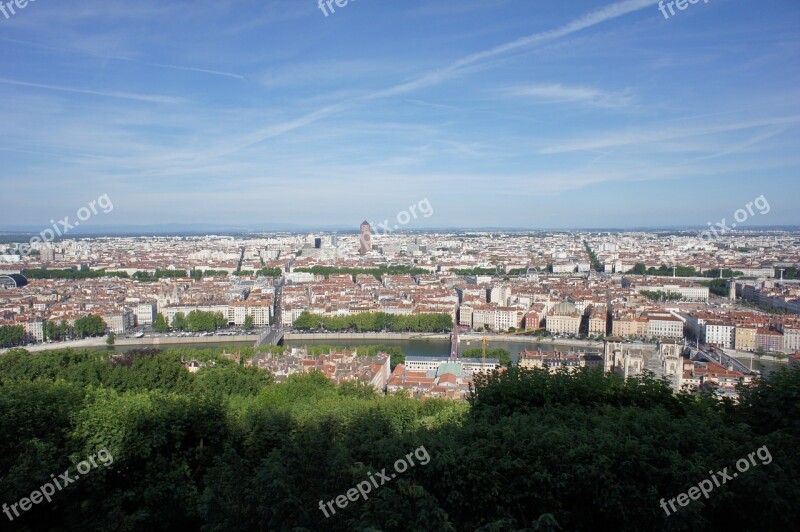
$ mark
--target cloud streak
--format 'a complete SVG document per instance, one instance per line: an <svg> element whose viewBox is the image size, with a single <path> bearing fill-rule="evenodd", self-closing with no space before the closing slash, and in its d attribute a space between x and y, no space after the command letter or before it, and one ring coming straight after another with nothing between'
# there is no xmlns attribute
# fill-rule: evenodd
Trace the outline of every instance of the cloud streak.
<svg viewBox="0 0 800 532"><path fill-rule="evenodd" d="M391 87L355 98L349 103L343 102L309 114L288 123L289 127L282 125L266 128L263 134L257 132L250 135L250 139L242 144L242 148L274 136L274 131L287 132L323 119L333 113L349 108L354 101L367 101L381 99L404 94L442 83L471 69L479 64L516 50L530 47L537 44L557 39L625 15L655 4L658 0L623 0L591 12L556 29L530 35L487 50L471 54L460 59L443 68L421 75L411 81L398 84Z"/></svg>
<svg viewBox="0 0 800 532"><path fill-rule="evenodd" d="M42 89L62 92L73 93L112 98L162 104L180 104L186 101L182 98L178 98L166 96L133 93L113 91L100 91L45 84L0 78L0 83L10 85Z"/></svg>
<svg viewBox="0 0 800 532"><path fill-rule="evenodd" d="M520 87L515 87L504 91L506 95L528 98L545 103L574 103L607 108L620 108L630 105L633 99L625 93L611 93L588 87L571 87L560 84L549 84L545 85L535 85Z"/></svg>
<svg viewBox="0 0 800 532"><path fill-rule="evenodd" d="M602 134L596 134L589 138L552 146L539 150L540 154L555 154L584 151L592 151L654 143L686 138L739 131L756 128L794 125L800 123L800 115L789 116L722 124L682 128L671 128L647 131L639 130L630 130L614 133L606 132Z"/></svg>

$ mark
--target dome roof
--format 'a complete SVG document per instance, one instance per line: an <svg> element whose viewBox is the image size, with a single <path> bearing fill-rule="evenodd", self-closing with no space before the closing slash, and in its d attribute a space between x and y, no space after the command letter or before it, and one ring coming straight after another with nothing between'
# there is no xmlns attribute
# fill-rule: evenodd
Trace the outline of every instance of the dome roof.
<svg viewBox="0 0 800 532"><path fill-rule="evenodd" d="M552 310L551 314L560 315L568 315L577 313L577 309L576 306L568 302L564 301L556 305Z"/></svg>
<svg viewBox="0 0 800 532"><path fill-rule="evenodd" d="M0 288L20 288L28 284L27 278L20 274L0 274Z"/></svg>

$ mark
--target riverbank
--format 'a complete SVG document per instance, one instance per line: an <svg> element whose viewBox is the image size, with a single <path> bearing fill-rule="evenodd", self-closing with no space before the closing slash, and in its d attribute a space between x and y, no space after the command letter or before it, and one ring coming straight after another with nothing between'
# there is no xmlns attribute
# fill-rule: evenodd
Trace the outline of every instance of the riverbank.
<svg viewBox="0 0 800 532"><path fill-rule="evenodd" d="M223 337L217 336L197 337L193 336L189 337L155 337L133 338L117 338L114 345L119 346L134 346L141 345L150 346L177 345L190 343L192 344L221 343L243 343L247 342L254 343L258 340L259 335L241 335L237 336L229 336Z"/></svg>
<svg viewBox="0 0 800 532"><path fill-rule="evenodd" d="M381 341L430 340L438 340L449 341L450 335L446 334L412 333L393 333L379 332L357 333L338 333L330 332L328 333L285 333L284 338L285 341L317 341L328 340L332 342L356 340L362 341L369 340Z"/></svg>
<svg viewBox="0 0 800 532"><path fill-rule="evenodd" d="M788 364L788 357L781 358L766 354L759 356L752 352L729 349L722 349L726 354L735 358L743 362L750 361L752 357L753 362L763 361L767 361L779 363Z"/></svg>
<svg viewBox="0 0 800 532"><path fill-rule="evenodd" d="M480 343L481 339L485 336L488 341L498 342L525 343L544 345L552 344L562 346L586 347L596 349L602 349L605 344L601 341L571 339L555 339L551 337L542 337L515 335L489 334L485 335L477 334L459 336L460 341L476 342ZM655 344L638 344L644 346L651 346Z"/></svg>
<svg viewBox="0 0 800 532"><path fill-rule="evenodd" d="M450 334L446 333L386 333L382 332L366 333L334 333L286 333L284 337L285 341L313 341L330 340L330 342L356 340L371 340L380 341L431 340L450 341ZM465 334L459 336L459 343L479 344L484 336L490 342L526 343L536 345L548 345L584 347L596 349L602 349L604 345L602 341L579 340L573 339L558 339L528 336L520 336L497 334ZM653 345L651 344L639 344L643 346Z"/></svg>
<svg viewBox="0 0 800 532"><path fill-rule="evenodd" d="M258 335L223 336L196 337L173 337L163 336L136 338L123 338L117 337L112 347L106 343L106 337L90 338L80 340L41 344L20 347L30 352L37 352L64 349L77 349L140 346L147 347L168 346L193 344L203 344L248 343L253 344L259 339ZM5 353L9 349L2 349L0 354Z"/></svg>
<svg viewBox="0 0 800 532"><path fill-rule="evenodd" d="M287 342L324 342L334 345L353 341L374 343L389 342L420 341L449 342L450 333L399 333L379 332L357 333L331 333L286 333L283 338ZM490 343L528 344L536 347L551 346L556 349L566 346L599 349L603 349L603 342L597 341L547 338L528 336L518 336L498 334L467 334L459 336L459 344L463 346L480 346L482 338L486 337ZM254 344L260 336L256 335L192 337L147 336L142 338L116 338L114 346L123 347L141 346L146 347L170 346L192 344ZM101 347L107 348L106 337L99 337L73 341L23 346L28 352L37 352L61 349L81 349ZM0 349L0 354L6 351ZM651 344L640 344L646 346Z"/></svg>
<svg viewBox="0 0 800 532"><path fill-rule="evenodd" d="M36 352L47 351L71 348L74 349L82 349L98 347L107 347L105 336L97 338L90 338L82 340L77 340L73 341L38 344L31 346L19 346L18 348L24 349L29 352ZM0 354L6 353L10 349L0 349Z"/></svg>

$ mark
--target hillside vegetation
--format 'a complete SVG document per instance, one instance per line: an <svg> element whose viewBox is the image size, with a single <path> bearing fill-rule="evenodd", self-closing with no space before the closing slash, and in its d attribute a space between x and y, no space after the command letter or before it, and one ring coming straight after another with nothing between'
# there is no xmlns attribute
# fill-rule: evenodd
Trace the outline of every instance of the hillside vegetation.
<svg viewBox="0 0 800 532"><path fill-rule="evenodd" d="M193 354L190 350L135 353L109 361L109 353L65 350L32 355L18 349L0 357L0 502L15 503L66 469L104 448L115 458L110 467L98 467L11 522L1 515L5 530L196 530L219 531L280 530L494 530L791 530L800 522L800 454L800 371L783 371L742 395L741 404L721 403L709 397L675 396L664 383L647 377L628 380L590 370L571 375L516 368L479 380L470 402L420 401L402 397L379 397L369 386L353 384L336 387L319 373L293 377L278 385L267 372L242 366L211 352L193 353L208 366L191 374L180 363ZM768 446L773 462L759 465L668 517L658 503L683 492L762 446ZM431 457L427 465L417 464L360 500L326 518L319 503L334 499L422 446Z"/></svg>

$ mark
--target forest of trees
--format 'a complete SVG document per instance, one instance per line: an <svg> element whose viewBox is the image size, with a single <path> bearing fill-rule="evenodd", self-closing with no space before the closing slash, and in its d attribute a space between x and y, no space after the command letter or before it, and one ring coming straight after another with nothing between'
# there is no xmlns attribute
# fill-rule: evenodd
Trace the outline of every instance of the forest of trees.
<svg viewBox="0 0 800 532"><path fill-rule="evenodd" d="M504 270L497 268L489 268L473 267L475 268L463 269L454 269L450 271L457 275L465 276L488 275L505 274Z"/></svg>
<svg viewBox="0 0 800 532"><path fill-rule="evenodd" d="M75 320L73 327L74 335L79 339L84 339L82 338L104 335L107 329L107 324L99 315L90 315Z"/></svg>
<svg viewBox="0 0 800 532"><path fill-rule="evenodd" d="M26 332L24 326L18 325L4 325L0 327L0 348L5 348L18 346L24 344L26 339Z"/></svg>
<svg viewBox="0 0 800 532"><path fill-rule="evenodd" d="M110 277L129 278L142 282L156 282L162 278L184 278L188 275L185 270L158 270L152 273L142 271L138 271L129 276L127 272L121 271L92 270L88 269L79 270L64 269L28 269L20 272L29 279L65 279L74 280ZM233 272L233 276L250 276L256 274L262 276L280 277L284 272L281 268L265 268L255 271L245 271ZM230 274L224 270L190 270L189 277L198 280L210 277L226 277Z"/></svg>
<svg viewBox="0 0 800 532"><path fill-rule="evenodd" d="M729 294L728 280L724 279L714 279L710 281L703 281L698 284L709 287L709 291L713 294L718 296L727 297Z"/></svg>
<svg viewBox="0 0 800 532"><path fill-rule="evenodd" d="M662 264L659 268L652 267L648 268L644 263L638 263L627 273L639 275L673 276L673 272L676 277L703 277L715 279L720 277L720 269L715 269L707 270L701 273L693 267L681 266L676 266L674 270L672 266ZM734 276L742 276L744 272L728 269L722 269L722 277L728 279Z"/></svg>
<svg viewBox="0 0 800 532"><path fill-rule="evenodd" d="M743 394L738 405L705 396L674 395L666 384L648 377L628 379L589 369L573 374L513 368L477 381L471 401L415 400L401 396L381 397L365 385L336 386L319 373L293 377L279 385L264 371L240 365L211 353L186 350L130 353L110 359L110 353L63 350L35 355L18 348L0 357L0 500L12 505L61 472L105 447L113 457L113 465L94 469L5 526L17 530L189 530L222 531L279 530L493 531L618 530L793 530L799 520L800 440L800 370L780 372ZM774 461L755 467L668 517L658 503L691 487L765 445ZM318 504L336 498L384 467L390 473L395 462L423 445L431 462L410 469L327 519ZM208 364L193 375L180 362L195 358Z"/></svg>
<svg viewBox="0 0 800 532"><path fill-rule="evenodd" d="M203 332L215 331L228 325L228 319L220 312L212 312L193 310L188 315L182 312L177 312L168 327L180 331ZM163 314L159 313L154 324L154 328L159 332L166 330L166 322L163 318Z"/></svg>
<svg viewBox="0 0 800 532"><path fill-rule="evenodd" d="M597 256L591 248L587 241L584 241L584 246L587 253L589 257L592 269L596 271L600 272L604 271L604 265L598 261Z"/></svg>
<svg viewBox="0 0 800 532"><path fill-rule="evenodd" d="M128 273L117 271L95 270L84 269L80 270L64 269L25 269L20 272L29 280L40 279L66 279L70 280L89 279L108 277L128 278Z"/></svg>
<svg viewBox="0 0 800 532"><path fill-rule="evenodd" d="M157 270L153 273L141 271L136 272L130 277L133 279L142 282L156 282L162 278L185 278L187 274L186 270Z"/></svg>
<svg viewBox="0 0 800 532"><path fill-rule="evenodd" d="M51 321L45 322L44 327L45 337L49 340L61 341L70 338L74 337L74 329L64 320L59 321L61 322Z"/></svg>
<svg viewBox="0 0 800 532"><path fill-rule="evenodd" d="M425 314L401 315L382 313L364 313L341 316L323 316L309 313L305 311L293 322L293 327L300 330L314 330L322 328L327 331L339 331L378 332L382 331L399 332L443 332L451 330L454 326L451 315L441 314Z"/></svg>
<svg viewBox="0 0 800 532"><path fill-rule="evenodd" d="M233 273L232 275L242 277L247 277L255 275L269 277L279 277L284 274L282 268L263 268L257 271L247 270L238 271Z"/></svg>
<svg viewBox="0 0 800 532"><path fill-rule="evenodd" d="M671 301L679 301L683 299L683 297L680 293L676 292L653 291L647 290L642 290L638 293L650 301L658 302Z"/></svg>
<svg viewBox="0 0 800 532"><path fill-rule="evenodd" d="M376 279L381 280L382 275L386 274L393 275L407 274L412 275L430 274L428 270L401 265L393 266L382 266L374 268L360 268L338 267L321 266L305 267L296 268L294 271L299 272L312 273L316 275L322 275L326 277L336 274L348 274L355 278L355 276L360 274L369 275L373 275Z"/></svg>

